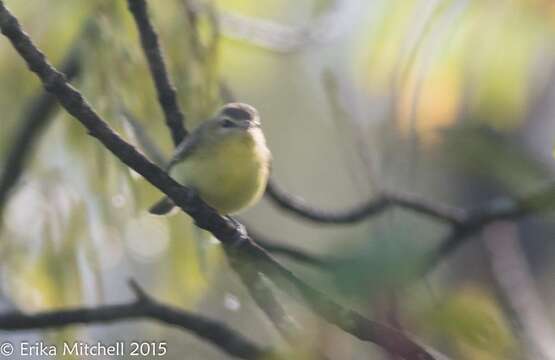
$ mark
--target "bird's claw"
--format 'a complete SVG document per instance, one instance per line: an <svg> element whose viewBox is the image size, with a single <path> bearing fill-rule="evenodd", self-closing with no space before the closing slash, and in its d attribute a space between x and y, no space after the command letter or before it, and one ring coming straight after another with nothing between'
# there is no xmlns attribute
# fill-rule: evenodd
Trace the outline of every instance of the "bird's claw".
<svg viewBox="0 0 555 360"><path fill-rule="evenodd" d="M238 233L233 242L231 245L232 248L237 248L241 246L245 242L248 237L248 233L247 232L246 227L237 220L231 216L229 215L225 215L226 219L233 223L236 228L238 232Z"/></svg>

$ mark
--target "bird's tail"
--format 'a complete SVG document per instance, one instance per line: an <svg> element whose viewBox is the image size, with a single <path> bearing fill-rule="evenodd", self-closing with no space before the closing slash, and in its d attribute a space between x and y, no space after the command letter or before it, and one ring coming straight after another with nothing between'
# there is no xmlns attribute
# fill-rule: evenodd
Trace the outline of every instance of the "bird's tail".
<svg viewBox="0 0 555 360"><path fill-rule="evenodd" d="M175 205L173 201L167 197L164 197L152 206L149 210L150 214L160 215L164 215L171 211Z"/></svg>

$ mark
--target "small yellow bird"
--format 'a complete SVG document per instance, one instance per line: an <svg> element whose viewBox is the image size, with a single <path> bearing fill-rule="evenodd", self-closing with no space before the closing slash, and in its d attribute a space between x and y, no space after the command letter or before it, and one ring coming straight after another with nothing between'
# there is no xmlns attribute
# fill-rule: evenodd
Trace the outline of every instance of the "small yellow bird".
<svg viewBox="0 0 555 360"><path fill-rule="evenodd" d="M203 200L223 215L236 213L256 203L264 193L270 172L271 153L267 147L264 135L260 126L260 120L257 110L252 106L241 103L229 103L222 107L217 116L205 122L197 128L177 147L167 168L170 175L178 182L197 191ZM168 213L175 205L169 198L165 197L151 207L149 211L154 214L161 215Z"/></svg>

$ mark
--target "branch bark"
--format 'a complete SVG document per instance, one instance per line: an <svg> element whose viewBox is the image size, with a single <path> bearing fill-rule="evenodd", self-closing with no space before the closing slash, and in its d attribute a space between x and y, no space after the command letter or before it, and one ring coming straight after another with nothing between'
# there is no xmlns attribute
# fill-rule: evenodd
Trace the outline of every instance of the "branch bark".
<svg viewBox="0 0 555 360"><path fill-rule="evenodd" d="M289 194L278 186L275 182L271 181L266 190L266 195L279 207L284 210L292 213L303 219L318 223L331 224L351 224L359 222L379 214L393 206L405 208L421 214L426 215L436 220L452 225L457 225L462 223L465 219L465 212L464 210L442 204L432 202L413 194L391 192L382 194L374 199L370 199L363 203L350 209L342 211L331 211L319 209L307 204L300 198L293 195Z"/></svg>
<svg viewBox="0 0 555 360"><path fill-rule="evenodd" d="M167 126L171 129L171 134L175 147L187 136L187 132L184 126L185 117L178 104L176 91L170 80L163 57L157 34L152 25L148 16L146 2L143 0L129 0L128 5L129 9L133 15L138 29L142 46L149 65L150 70L158 95L158 99L164 113Z"/></svg>

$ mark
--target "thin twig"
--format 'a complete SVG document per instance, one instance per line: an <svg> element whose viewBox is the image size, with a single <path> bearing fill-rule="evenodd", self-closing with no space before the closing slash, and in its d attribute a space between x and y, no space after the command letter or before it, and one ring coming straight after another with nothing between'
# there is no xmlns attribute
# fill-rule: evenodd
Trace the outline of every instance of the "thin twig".
<svg viewBox="0 0 555 360"><path fill-rule="evenodd" d="M110 323L125 320L138 320L145 319L156 320L166 324L175 326L190 332L214 345L222 351L239 358L246 359L266 359L272 352L257 345L223 323L165 304L158 302L144 292L136 283L132 282L132 288L136 296L136 300L121 304L113 305L102 305L94 307L84 307L72 309L48 311L32 314L25 314L18 312L0 314L0 330L30 330L56 328L77 324Z"/></svg>
<svg viewBox="0 0 555 360"><path fill-rule="evenodd" d="M47 90L55 95L65 109L87 128L90 135L96 138L109 150L124 163L171 198L179 207L193 218L198 226L209 231L229 249L234 251L252 266L267 274L274 281L278 281L282 278L295 286L318 314L347 332L363 340L374 342L390 353L402 356L406 359L433 359L429 352L402 333L382 324L369 320L357 313L341 306L306 284L272 258L268 253L258 246L230 220L221 216L206 204L202 200L194 191L177 183L161 169L147 159L132 146L119 137L98 115L84 99L82 95L66 81L65 76L53 68L22 30L17 20L6 8L0 0L0 28L29 67L41 80Z"/></svg>
<svg viewBox="0 0 555 360"><path fill-rule="evenodd" d="M373 216L378 215L392 206L396 206L412 210L418 213L423 214L451 225L457 225L463 222L465 218L465 214L464 210L433 202L412 194L407 194L388 192L369 200L364 203L347 210L341 211L330 211L322 210L307 204L300 198L289 194L278 186L274 181L270 181L266 190L266 195L277 205L282 209L290 212L304 219L319 223L336 224L350 224L359 222Z"/></svg>
<svg viewBox="0 0 555 360"><path fill-rule="evenodd" d="M278 186L272 179L268 184L265 194L269 198L282 209L290 212L304 219L319 223L336 224L346 224L355 223L381 212L386 209L389 205L383 198L378 198L344 211L330 211L322 210L307 204L300 198L287 193Z"/></svg>
<svg viewBox="0 0 555 360"><path fill-rule="evenodd" d="M187 132L184 126L185 117L179 106L175 89L170 81L159 43L158 36L151 23L147 11L146 1L142 0L128 0L128 6L135 20L140 36L142 46L149 65L150 71L157 90L159 102L164 112L166 123L170 130L175 147L187 136Z"/></svg>

